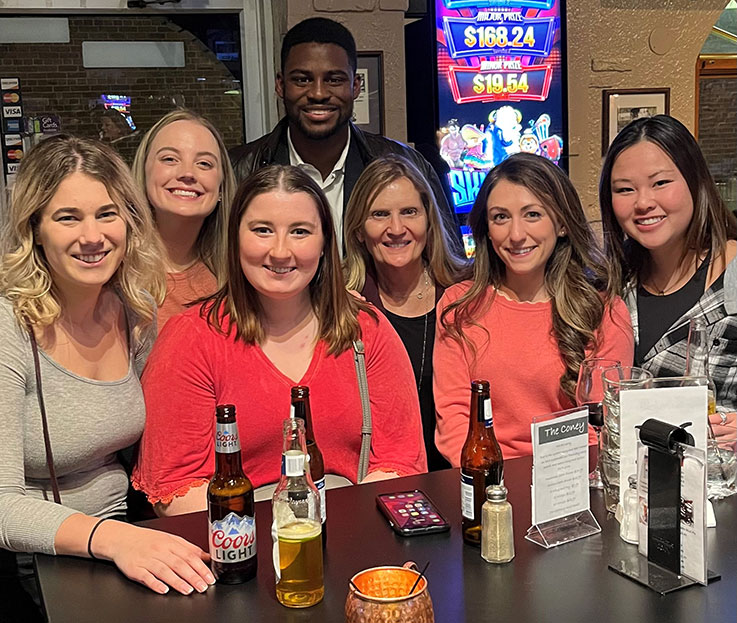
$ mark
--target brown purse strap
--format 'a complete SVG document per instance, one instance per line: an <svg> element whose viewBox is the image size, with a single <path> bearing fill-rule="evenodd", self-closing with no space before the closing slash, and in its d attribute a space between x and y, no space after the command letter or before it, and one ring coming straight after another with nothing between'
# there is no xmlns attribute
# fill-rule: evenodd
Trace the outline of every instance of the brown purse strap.
<svg viewBox="0 0 737 623"><path fill-rule="evenodd" d="M36 381L37 396L41 414L44 440L47 465L50 477L54 500L57 504L61 504L59 489L54 464L44 400L43 395L41 375L37 341L31 324L27 321L27 326L32 347Z"/></svg>

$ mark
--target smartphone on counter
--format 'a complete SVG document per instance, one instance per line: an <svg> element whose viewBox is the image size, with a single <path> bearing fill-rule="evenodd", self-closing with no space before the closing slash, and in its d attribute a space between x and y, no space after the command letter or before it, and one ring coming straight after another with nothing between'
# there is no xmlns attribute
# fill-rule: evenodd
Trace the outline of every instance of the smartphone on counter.
<svg viewBox="0 0 737 623"><path fill-rule="evenodd" d="M447 531L450 526L427 496L419 490L381 494L377 496L377 506L386 517L393 530L401 536L412 536Z"/></svg>

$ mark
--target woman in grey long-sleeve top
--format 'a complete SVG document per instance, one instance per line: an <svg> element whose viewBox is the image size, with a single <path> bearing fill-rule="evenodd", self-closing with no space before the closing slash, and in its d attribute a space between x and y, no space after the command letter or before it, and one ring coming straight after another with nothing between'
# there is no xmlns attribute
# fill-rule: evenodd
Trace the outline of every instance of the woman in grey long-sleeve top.
<svg viewBox="0 0 737 623"><path fill-rule="evenodd" d="M160 243L155 233L152 216L122 160L110 148L94 141L60 135L45 140L25 157L13 191L0 266L0 423L4 440L0 446L0 548L18 553L18 571L28 570L29 553L66 554L112 560L128 577L164 594L170 586L185 594L204 590L214 579L204 563L208 556L197 547L177 537L136 527L114 519L124 515L128 478L115 453L137 441L143 429L145 411L139 376L155 331L155 300L163 297L164 285ZM60 504L55 503L45 449L30 330L38 343L40 370Z"/></svg>

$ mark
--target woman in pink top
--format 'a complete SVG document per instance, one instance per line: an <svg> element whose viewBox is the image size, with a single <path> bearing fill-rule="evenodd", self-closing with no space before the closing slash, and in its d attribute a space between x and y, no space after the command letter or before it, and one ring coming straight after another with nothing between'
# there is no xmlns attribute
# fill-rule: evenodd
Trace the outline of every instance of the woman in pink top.
<svg viewBox="0 0 737 623"><path fill-rule="evenodd" d="M256 172L238 188L229 222L226 278L220 290L205 303L173 318L162 331L147 364L143 380L147 417L138 462L133 475L134 486L144 491L160 514L177 514L206 508L206 484L214 472L214 412L217 404L231 403L237 406L244 469L256 487L279 480L282 446L282 422L290 413L290 387L306 384L310 389L314 434L322 452L326 471L356 482L361 441L362 411L353 356L353 340L363 340L373 428L367 481L427 471L416 388L408 355L386 318L348 293L344 286L330 209L321 189L297 167L269 166Z"/></svg>
<svg viewBox="0 0 737 623"><path fill-rule="evenodd" d="M533 417L573 407L578 368L583 359L594 354L632 364L633 336L629 316L622 300L613 295L606 264L588 224L576 191L564 172L545 158L519 152L490 171L480 190L468 219L477 248L472 279L447 289L438 306L438 324L434 358L434 385L437 414L436 441L439 451L456 467L468 428L471 380L489 379L495 432L506 459L532 453L530 426Z"/></svg>
<svg viewBox="0 0 737 623"><path fill-rule="evenodd" d="M146 134L139 145L132 168L135 178L145 191L166 250L167 292L164 304L158 309L157 322L159 331L170 317L185 310L190 302L214 293L223 274L225 235L227 216L236 185L227 150L220 135L211 122L189 110L178 109L162 117Z"/></svg>

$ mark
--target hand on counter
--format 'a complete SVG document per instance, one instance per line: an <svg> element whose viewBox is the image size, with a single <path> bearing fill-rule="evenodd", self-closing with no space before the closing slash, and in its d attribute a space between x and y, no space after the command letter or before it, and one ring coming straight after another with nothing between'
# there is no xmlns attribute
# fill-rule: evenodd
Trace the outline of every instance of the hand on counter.
<svg viewBox="0 0 737 623"><path fill-rule="evenodd" d="M116 521L107 521L100 525L94 536L92 544L92 552L96 557L113 561L123 574L130 579L136 581L161 594L168 592L170 587L185 595L194 591L203 592L216 580L205 563L210 559L209 554L181 537Z"/></svg>

